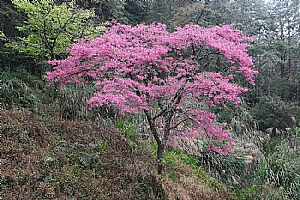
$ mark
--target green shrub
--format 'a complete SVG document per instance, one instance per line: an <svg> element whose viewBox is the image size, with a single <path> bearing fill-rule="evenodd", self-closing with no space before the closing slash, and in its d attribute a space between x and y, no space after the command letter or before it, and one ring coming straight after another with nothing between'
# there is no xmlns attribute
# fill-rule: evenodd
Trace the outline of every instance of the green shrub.
<svg viewBox="0 0 300 200"><path fill-rule="evenodd" d="M234 186L239 188L244 187L248 187L248 183L243 180L246 178L250 181L253 176L253 171L248 170L251 168L250 165L247 166L244 160L245 159L235 157L230 155L226 156L219 155L215 153L211 152L204 152L202 157L199 158L199 165L203 166L203 167L217 178L228 185ZM253 170L255 169L250 169Z"/></svg>
<svg viewBox="0 0 300 200"><path fill-rule="evenodd" d="M119 129L120 129L121 133L127 138L133 139L137 139L139 136L138 131L137 133L135 125L127 120L122 118L118 118L114 123L114 126Z"/></svg>
<svg viewBox="0 0 300 200"><path fill-rule="evenodd" d="M116 118L117 114L116 110L105 107L107 106L97 107L90 110L87 102L96 91L95 87L86 86L82 84L73 85L71 84L62 89L59 92L58 103L59 109L61 116L65 119L71 119L84 120L93 122L97 124L98 126L111 127L112 123L111 119Z"/></svg>
<svg viewBox="0 0 300 200"><path fill-rule="evenodd" d="M282 130L286 128L291 127L295 125L295 123L292 119L292 117L295 117L296 119L300 119L300 108L296 103L286 102L282 101L279 97L270 97L264 96L259 99L259 103L255 105L252 109L251 113L254 118L258 122L260 130L264 131L268 128L274 127Z"/></svg>
<svg viewBox="0 0 300 200"><path fill-rule="evenodd" d="M260 170L257 177L257 181L259 185L264 185L273 189L278 192L269 195L279 195L283 199L298 199L300 196L300 141L300 137L295 134L291 135L286 135L285 139L272 138L268 143L274 144L268 146L269 148L265 156L265 161L261 163Z"/></svg>
<svg viewBox="0 0 300 200"><path fill-rule="evenodd" d="M12 73L14 74L2 72L0 76L2 83L1 88L1 92L3 107L7 109L18 108L32 108L36 107L39 103L40 101L36 94L35 95L36 91L33 91L29 85L21 79L17 78L14 73Z"/></svg>

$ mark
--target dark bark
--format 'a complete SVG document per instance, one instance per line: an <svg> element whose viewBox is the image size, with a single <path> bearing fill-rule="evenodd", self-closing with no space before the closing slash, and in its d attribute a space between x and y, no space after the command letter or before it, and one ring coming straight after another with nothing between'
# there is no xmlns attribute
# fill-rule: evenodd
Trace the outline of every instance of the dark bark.
<svg viewBox="0 0 300 200"><path fill-rule="evenodd" d="M161 142L156 141L158 145L157 156L157 166L158 174L161 175L163 171L163 164L162 162L164 157L164 153L165 145Z"/></svg>
<svg viewBox="0 0 300 200"><path fill-rule="evenodd" d="M150 113L146 110L144 110L145 115L146 113L147 120L149 124L152 135L153 135L156 142L158 146L157 153L157 164L158 174L161 175L163 170L163 166L162 161L164 154L164 148L165 148L163 143L161 139L159 138L158 133L156 127L155 129L154 121L151 117Z"/></svg>
<svg viewBox="0 0 300 200"><path fill-rule="evenodd" d="M158 146L157 151L157 170L159 175L162 175L163 169L163 162L165 146L163 142L159 137L157 130L155 127L154 121L150 114L147 110L144 110L145 115L146 113L147 120L149 124L151 132ZM162 183L160 179L157 181L155 181L155 184L153 188L154 190L154 192L159 199L163 197L164 196L164 192L162 188Z"/></svg>

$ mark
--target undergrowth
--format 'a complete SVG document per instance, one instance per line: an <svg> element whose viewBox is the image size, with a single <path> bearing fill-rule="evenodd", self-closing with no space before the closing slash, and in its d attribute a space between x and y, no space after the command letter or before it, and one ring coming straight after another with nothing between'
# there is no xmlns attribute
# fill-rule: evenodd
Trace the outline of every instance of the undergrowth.
<svg viewBox="0 0 300 200"><path fill-rule="evenodd" d="M196 166L195 159L179 152L169 150L166 154L166 165L165 172L160 178L156 172L156 166L154 153L151 146L153 140L138 140L136 134L128 121L119 122L120 132L113 128L103 128L86 121L72 120L63 120L59 112L50 108L45 107L42 111L35 112L12 110L2 110L2 127L0 152L1 186L1 198L9 200L20 199L150 199L235 199L233 194L228 192L223 185ZM162 190L163 195L159 198L156 195L157 190ZM162 188L158 189L161 183Z"/></svg>

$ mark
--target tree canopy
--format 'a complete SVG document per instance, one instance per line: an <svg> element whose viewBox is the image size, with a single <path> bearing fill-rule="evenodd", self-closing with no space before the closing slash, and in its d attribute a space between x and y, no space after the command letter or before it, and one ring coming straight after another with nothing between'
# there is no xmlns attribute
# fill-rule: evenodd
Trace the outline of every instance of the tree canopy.
<svg viewBox="0 0 300 200"><path fill-rule="evenodd" d="M48 59L54 59L55 57L65 55L66 49L72 43L86 35L93 36L98 35L102 27L92 23L91 19L95 16L93 10L84 10L77 7L74 2L71 2L58 4L53 0L30 1L28 0L13 0L12 2L20 11L25 13L27 20L25 24L16 28L22 33L22 36L11 42L6 44L6 45L26 54L34 58L46 57Z"/></svg>
<svg viewBox="0 0 300 200"><path fill-rule="evenodd" d="M251 68L252 60L247 53L248 43L253 40L242 35L241 31L233 30L231 25L218 26L210 28L205 28L192 24L177 28L175 32L169 33L164 24L154 23L150 25L142 24L134 27L113 22L111 28L107 29L103 35L93 40L85 39L78 43L72 45L68 50L71 55L67 59L48 61L54 66L54 71L47 73L48 80L65 83L82 83L96 85L99 89L87 103L92 107L105 105L117 107L121 113L138 113L142 112L146 115L149 127L158 145L158 162L163 156L163 152L166 145L171 145L177 137L206 138L209 149L222 154L232 153L232 141L229 132L225 131L222 126L215 123L217 117L209 111L209 107L218 104L224 105L228 102L240 103L238 95L248 90L233 83L234 75L224 74L207 71L200 63L203 59L211 54L221 55L227 59L228 69L232 74L241 73L245 75L247 81L254 85L253 76L258 72ZM211 51L206 52L207 48Z"/></svg>

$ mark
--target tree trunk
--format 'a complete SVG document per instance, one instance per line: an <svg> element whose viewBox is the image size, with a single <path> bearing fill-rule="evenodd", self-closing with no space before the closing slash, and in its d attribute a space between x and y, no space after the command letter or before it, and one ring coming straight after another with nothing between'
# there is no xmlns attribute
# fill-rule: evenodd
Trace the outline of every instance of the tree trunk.
<svg viewBox="0 0 300 200"><path fill-rule="evenodd" d="M158 145L157 154L157 166L158 174L161 175L163 170L163 164L164 152L164 148L165 148L163 143L160 141L156 141Z"/></svg>
<svg viewBox="0 0 300 200"><path fill-rule="evenodd" d="M164 196L164 192L162 188L162 181L161 176L163 171L164 163L163 165L164 151L165 147L164 143L159 140L156 140L158 146L157 149L157 166L158 176L159 174L158 179L154 188L154 192L155 192L157 198L161 199ZM160 139L157 137L155 137L155 139Z"/></svg>
<svg viewBox="0 0 300 200"><path fill-rule="evenodd" d="M152 135L153 135L156 142L158 146L157 153L157 164L158 174L161 175L163 170L163 165L162 160L163 160L165 144L163 142L159 137L157 130L154 124L154 120L152 118L150 114L147 110L144 110L144 112L146 115L147 120L149 124Z"/></svg>

